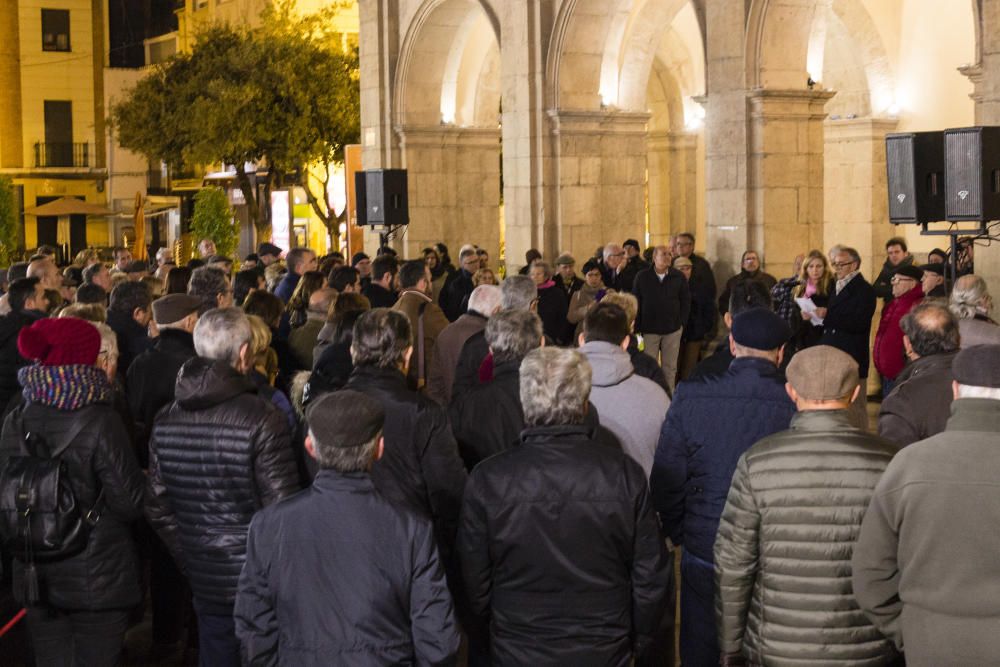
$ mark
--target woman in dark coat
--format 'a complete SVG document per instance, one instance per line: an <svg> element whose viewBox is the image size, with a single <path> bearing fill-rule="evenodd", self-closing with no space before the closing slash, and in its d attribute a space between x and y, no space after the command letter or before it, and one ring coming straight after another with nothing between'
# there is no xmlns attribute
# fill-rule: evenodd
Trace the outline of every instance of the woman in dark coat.
<svg viewBox="0 0 1000 667"><path fill-rule="evenodd" d="M821 318L825 315L828 302L836 284L824 253L813 249L807 256L800 271L799 282L792 292L793 298L810 298L817 308L817 315ZM791 318L793 333L790 348L794 351L817 345L822 337L824 329L823 325L813 323L809 314L804 312L796 303L794 307L795 315ZM784 355L790 360L791 354Z"/></svg>
<svg viewBox="0 0 1000 667"><path fill-rule="evenodd" d="M550 265L540 260L536 260L532 265L528 274L536 284L538 291L537 313L542 320L544 335L556 345L563 346L571 344L572 328L567 319L569 304L569 299L564 291L556 285Z"/></svg>
<svg viewBox="0 0 1000 667"><path fill-rule="evenodd" d="M69 442L61 456L75 497L84 512L93 510L97 517L81 553L48 562L35 561L39 600L29 606L26 619L37 664L118 665L130 612L141 600L138 561L129 526L142 512L144 477L138 466L122 421L111 405L113 390L105 372L97 366L101 352L101 336L91 323L75 318L39 320L19 334L18 347L22 357L37 362L18 371L25 402L6 418L0 439L0 472L13 463L12 458L31 455L25 436L29 432L39 436L50 448L58 449ZM13 571L15 598L22 604L29 603L31 577L24 563L15 559Z"/></svg>

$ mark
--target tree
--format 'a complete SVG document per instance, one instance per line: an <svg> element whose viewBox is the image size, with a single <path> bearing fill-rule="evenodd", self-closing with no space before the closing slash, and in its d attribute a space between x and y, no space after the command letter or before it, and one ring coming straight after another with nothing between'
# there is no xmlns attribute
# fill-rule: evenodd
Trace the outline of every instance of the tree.
<svg viewBox="0 0 1000 667"><path fill-rule="evenodd" d="M13 181L8 176L0 176L0 266L8 266L18 260L20 254L18 217L14 193Z"/></svg>
<svg viewBox="0 0 1000 667"><path fill-rule="evenodd" d="M202 30L192 51L172 57L139 82L110 112L122 146L173 166L222 163L234 165L237 179L259 238L270 237L270 192L273 187L294 184L303 187L312 208L324 223L336 242L340 223L329 205L329 163L342 158L344 145L358 141L360 121L358 51L343 52L329 20L342 4L305 17L297 14L295 0L273 0L262 14L259 28L214 24ZM259 176L245 169L246 164L256 165Z"/></svg>
<svg viewBox="0 0 1000 667"><path fill-rule="evenodd" d="M199 191L194 198L195 205L191 228L192 234L196 240L208 238L215 242L217 254L232 258L238 243L239 231L234 219L234 213L229 204L227 196L222 189L215 187L209 187Z"/></svg>

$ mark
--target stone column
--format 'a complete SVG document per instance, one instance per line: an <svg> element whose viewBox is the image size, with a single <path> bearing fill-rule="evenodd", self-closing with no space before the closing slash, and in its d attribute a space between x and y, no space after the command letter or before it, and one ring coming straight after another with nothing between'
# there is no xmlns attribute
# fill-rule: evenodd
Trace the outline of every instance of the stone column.
<svg viewBox="0 0 1000 667"><path fill-rule="evenodd" d="M399 167L399 153L394 141L391 116L393 96L393 85L399 51L399 21L397 0L371 0L359 3L359 47L362 163L363 169Z"/></svg>
<svg viewBox="0 0 1000 667"><path fill-rule="evenodd" d="M459 244L474 243L488 250L491 258L499 257L500 241L500 130L493 128L460 128L448 125L425 127L404 126L395 128L402 157L402 166L408 170L410 224L404 239L408 257L418 257L421 249L442 240L450 244L453 257L457 257Z"/></svg>
<svg viewBox="0 0 1000 667"><path fill-rule="evenodd" d="M579 256L588 256L600 245L613 241L620 243L629 238L642 238L645 218L645 181L648 114L612 111L550 111L551 131L551 160L554 189L554 215L558 222L558 228L542 250L549 256L561 251L571 251Z"/></svg>
<svg viewBox="0 0 1000 667"><path fill-rule="evenodd" d="M733 253L738 256L748 247L762 253L768 272L783 276L791 273L794 257L806 249L823 245L823 165L825 103L836 93L828 91L758 89L750 92L750 166L748 180L750 205L746 248L734 248Z"/></svg>
<svg viewBox="0 0 1000 667"><path fill-rule="evenodd" d="M697 134L665 131L650 133L648 143L648 201L650 245L665 243L669 236L684 231L694 231L697 224Z"/></svg>
<svg viewBox="0 0 1000 667"><path fill-rule="evenodd" d="M884 255L884 244L891 237L902 232L888 222L885 136L896 130L898 119L862 119L830 120L825 123L824 182L824 232L821 246L816 246L825 253L834 244L848 245L857 249L862 256L862 271L871 280L876 275Z"/></svg>

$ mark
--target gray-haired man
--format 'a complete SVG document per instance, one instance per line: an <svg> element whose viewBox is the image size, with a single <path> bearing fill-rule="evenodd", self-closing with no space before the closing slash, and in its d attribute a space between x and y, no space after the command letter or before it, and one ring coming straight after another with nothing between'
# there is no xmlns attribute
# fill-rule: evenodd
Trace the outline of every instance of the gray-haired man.
<svg viewBox="0 0 1000 667"><path fill-rule="evenodd" d="M196 356L183 365L178 375L174 402L158 414L151 435L146 515L189 578L199 625L200 657L202 664L224 667L240 665L239 645L235 636L232 612L239 576L245 560L247 531L254 512L300 489L298 475L286 419L270 402L258 396L246 373L253 365L249 354L250 324L241 310L235 308L211 309L198 320L193 333Z"/></svg>
<svg viewBox="0 0 1000 667"><path fill-rule="evenodd" d="M453 661L459 645L459 635L431 522L388 501L376 492L369 471L382 454L385 413L378 401L356 391L346 390L325 394L310 405L307 415L309 427L306 448L321 467L310 489L285 502L264 509L255 516L249 531L246 562L241 575L235 610L236 628L247 664L327 665L332 664L446 664Z"/></svg>

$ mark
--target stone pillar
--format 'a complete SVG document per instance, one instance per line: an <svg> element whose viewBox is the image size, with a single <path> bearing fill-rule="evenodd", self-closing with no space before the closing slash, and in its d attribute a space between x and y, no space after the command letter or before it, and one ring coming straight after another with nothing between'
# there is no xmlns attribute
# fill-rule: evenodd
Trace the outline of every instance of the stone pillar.
<svg viewBox="0 0 1000 667"><path fill-rule="evenodd" d="M501 53L503 164L503 191L505 230L505 255L511 267L519 267L528 248L554 246L555 218L547 213L545 124L543 85L545 62L545 46L552 8L547 0L522 0L497 3L501 28Z"/></svg>
<svg viewBox="0 0 1000 667"><path fill-rule="evenodd" d="M825 123L824 182L824 230L822 245L817 247L825 253L832 245L841 244L857 248L862 258L862 271L871 280L877 274L884 256L884 244L891 237L902 233L888 222L888 216L885 136L896 130L898 119L864 119L830 120Z"/></svg>
<svg viewBox="0 0 1000 667"><path fill-rule="evenodd" d="M359 3L360 118L362 153L362 169L399 168L399 153L394 141L391 118L393 95L393 85L399 51L399 21L397 0L372 0Z"/></svg>
<svg viewBox="0 0 1000 667"><path fill-rule="evenodd" d="M629 238L642 238L645 218L645 181L648 114L612 111L550 111L552 145L551 158L554 189L554 213L559 225L550 242L540 249L549 256L561 251L570 251L579 256L588 256L600 245L613 241L620 243Z"/></svg>
<svg viewBox="0 0 1000 667"><path fill-rule="evenodd" d="M0 41L0 88L6 92L0 97L0 163L0 168L18 168L23 166L24 160L22 137L22 114L19 22L18 3L13 0L1 0L0 5L0 34L4 35L4 39Z"/></svg>
<svg viewBox="0 0 1000 667"><path fill-rule="evenodd" d="M684 231L694 231L697 224L697 135L683 132L655 132L649 134L648 147L648 201L650 245L665 243L669 236Z"/></svg>
<svg viewBox="0 0 1000 667"><path fill-rule="evenodd" d="M791 273L794 257L808 248L819 247L823 242L823 161L825 104L835 93L828 91L758 89L750 92L750 165L748 181L750 206L746 247L762 252L768 273L785 276ZM746 248L733 248L737 256Z"/></svg>
<svg viewBox="0 0 1000 667"><path fill-rule="evenodd" d="M500 130L492 128L460 128L452 126L406 127L395 128L402 157L402 166L408 170L410 224L404 239L407 258L418 257L421 249L443 240L451 244L453 257L457 257L459 244L474 243L488 250L491 258L499 258L500 240Z"/></svg>

